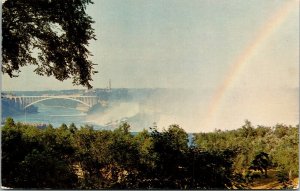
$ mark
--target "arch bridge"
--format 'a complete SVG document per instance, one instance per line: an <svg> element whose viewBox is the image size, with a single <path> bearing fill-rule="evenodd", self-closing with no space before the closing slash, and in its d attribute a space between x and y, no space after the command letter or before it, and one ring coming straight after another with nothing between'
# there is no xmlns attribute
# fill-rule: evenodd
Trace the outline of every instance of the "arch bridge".
<svg viewBox="0 0 300 191"><path fill-rule="evenodd" d="M89 107L90 108L100 102L99 98L96 96L91 96L73 95L65 95L39 96L20 96L4 95L6 96L1 96L8 99L13 99L15 103L21 104L20 105L21 107L25 109L30 106L37 103L47 100L55 99L59 99L72 100L80 103Z"/></svg>

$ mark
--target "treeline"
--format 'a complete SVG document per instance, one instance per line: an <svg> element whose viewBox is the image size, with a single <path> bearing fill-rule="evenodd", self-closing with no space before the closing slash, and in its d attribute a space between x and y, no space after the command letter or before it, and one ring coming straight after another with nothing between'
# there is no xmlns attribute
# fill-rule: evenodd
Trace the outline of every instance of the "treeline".
<svg viewBox="0 0 300 191"><path fill-rule="evenodd" d="M252 125L250 121L246 120L244 125L239 129L227 131L215 130L215 132L209 133L200 133L195 135L195 145L203 150L211 151L228 149L237 151L233 163L234 172L243 175L244 180L249 184L257 175L256 171L262 172L258 175L268 177L268 168L276 171L277 180L282 184L282 188L292 188L292 180L299 176L299 124L295 127L279 124L272 127L259 126L255 127Z"/></svg>
<svg viewBox="0 0 300 191"><path fill-rule="evenodd" d="M73 124L68 126L64 124L57 128L53 128L50 124L47 128L41 129L20 123L16 123L9 117L2 129L2 185L8 187L19 188L86 189L218 189L247 188L251 178L251 171L256 170L261 170L265 176L268 168L278 168L287 179L298 175L298 127L289 127L281 125L272 128L266 127L253 128L248 121L241 129L230 131L217 131L213 133L196 133L192 145L188 146L188 134L177 125L172 125L167 129L160 132L154 127L132 135L129 124L125 123L113 131L103 130L94 130L90 125L78 128Z"/></svg>

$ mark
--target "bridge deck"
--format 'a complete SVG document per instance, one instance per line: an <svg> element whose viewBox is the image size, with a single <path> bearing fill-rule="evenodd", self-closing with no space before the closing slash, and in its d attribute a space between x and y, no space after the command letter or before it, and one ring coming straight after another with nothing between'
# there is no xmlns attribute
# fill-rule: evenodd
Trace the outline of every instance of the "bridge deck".
<svg viewBox="0 0 300 191"><path fill-rule="evenodd" d="M66 99L75 101L81 103L90 107L100 102L99 97L95 96L91 96L75 95L51 95L33 96L20 96L6 95L2 96L2 97L15 100L15 102L17 102L22 105L23 108L26 108L30 106L39 102L51 99Z"/></svg>

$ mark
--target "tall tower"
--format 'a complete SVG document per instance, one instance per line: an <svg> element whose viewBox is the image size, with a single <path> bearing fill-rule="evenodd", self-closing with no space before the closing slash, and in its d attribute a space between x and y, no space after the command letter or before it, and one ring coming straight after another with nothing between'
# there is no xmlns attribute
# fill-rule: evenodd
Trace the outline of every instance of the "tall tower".
<svg viewBox="0 0 300 191"><path fill-rule="evenodd" d="M109 85L108 88L110 92L111 90L111 79L109 79Z"/></svg>

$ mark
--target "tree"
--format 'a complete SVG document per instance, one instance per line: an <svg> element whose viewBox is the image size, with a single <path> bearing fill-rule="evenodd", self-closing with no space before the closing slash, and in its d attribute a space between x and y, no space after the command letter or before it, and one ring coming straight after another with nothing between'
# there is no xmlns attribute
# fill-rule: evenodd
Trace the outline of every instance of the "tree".
<svg viewBox="0 0 300 191"><path fill-rule="evenodd" d="M127 188L131 189L137 187L138 170L139 162L137 159L141 158L139 156L138 146L133 136L130 132L130 125L126 122L121 124L118 128L113 131L111 144L109 145L109 149L111 153L109 157L110 157L110 162L108 166L110 168L109 171L112 176L112 181L111 188L116 188L120 189Z"/></svg>
<svg viewBox="0 0 300 191"><path fill-rule="evenodd" d="M70 138L64 134L58 133L59 129L49 128L41 129L28 125L23 125L19 122L16 126L10 127L6 126L1 130L2 146L2 179L3 185L14 188L31 188L42 189L40 188L67 189L74 188L77 183L77 177L73 168L72 161L74 157L74 150L70 142Z"/></svg>
<svg viewBox="0 0 300 191"><path fill-rule="evenodd" d="M181 185L183 185L182 181L184 181L184 174L186 163L186 155L188 152L188 136L186 132L181 128L177 125L170 125L168 129L160 133L155 127L151 133L151 137L153 141L153 145L152 152L155 157L155 171L153 179L154 180L153 185L157 188L164 188L169 189L182 188Z"/></svg>
<svg viewBox="0 0 300 191"><path fill-rule="evenodd" d="M251 167L250 165L249 170L259 170L263 173L264 170L264 174L266 178L267 176L267 169L270 165L269 155L268 154L264 152L260 152L260 153L256 155L254 160L251 163Z"/></svg>
<svg viewBox="0 0 300 191"><path fill-rule="evenodd" d="M7 128L15 126L15 123L13 119L14 118L8 117L5 122L5 127L9 127Z"/></svg>
<svg viewBox="0 0 300 191"><path fill-rule="evenodd" d="M299 173L299 138L298 127L289 127L284 131L280 133L278 132L275 131L278 129L275 129L274 134L279 133L276 136L280 135L279 138L275 139L277 144L276 145L273 150L274 150L271 154L272 154L273 160L276 165L278 170L285 174L289 175L289 179L294 179L292 178L298 177ZM282 136L283 132L286 135Z"/></svg>
<svg viewBox="0 0 300 191"><path fill-rule="evenodd" d="M65 160L63 160L52 153L48 151L39 151L34 148L31 152L26 155L24 159L19 165L19 188L38 188L67 189L74 188L77 182L77 177L73 170L71 165Z"/></svg>
<svg viewBox="0 0 300 191"><path fill-rule="evenodd" d="M28 65L36 65L35 74L42 75L52 76L61 81L72 78L74 85L82 85L91 88L90 81L92 80L91 75L95 73L93 66L95 65L88 58L91 54L87 48L90 39L95 39L94 30L91 25L94 21L85 13L86 5L93 2L90 0L38 0L6 0L2 6L3 13L2 16L2 34L3 38L2 47L3 59L2 72L7 74L11 77L17 77L21 67Z"/></svg>
<svg viewBox="0 0 300 191"><path fill-rule="evenodd" d="M242 127L240 131L241 131L242 136L246 138L251 137L257 136L256 135L256 134L255 130L250 121L246 120L245 119L245 123Z"/></svg>
<svg viewBox="0 0 300 191"><path fill-rule="evenodd" d="M69 131L72 133L75 133L77 130L78 132L78 130L75 124L73 123L71 123L69 127Z"/></svg>
<svg viewBox="0 0 300 191"><path fill-rule="evenodd" d="M286 135L287 135L289 128L288 126L281 124L277 124L274 128L274 134L279 138L281 138L285 136Z"/></svg>
<svg viewBox="0 0 300 191"><path fill-rule="evenodd" d="M190 147L187 159L188 160L187 171L185 177L189 181L187 185L187 189L228 189L239 184L236 179L233 167L233 160L237 152L233 150L227 150L229 149L224 150L204 151L200 148L194 147Z"/></svg>

